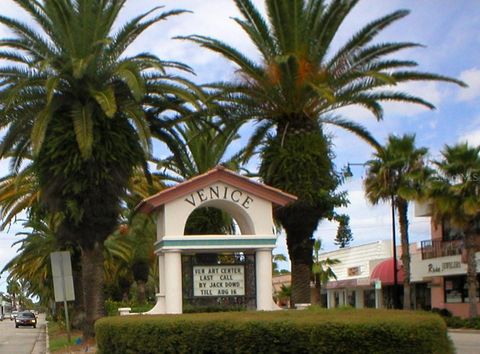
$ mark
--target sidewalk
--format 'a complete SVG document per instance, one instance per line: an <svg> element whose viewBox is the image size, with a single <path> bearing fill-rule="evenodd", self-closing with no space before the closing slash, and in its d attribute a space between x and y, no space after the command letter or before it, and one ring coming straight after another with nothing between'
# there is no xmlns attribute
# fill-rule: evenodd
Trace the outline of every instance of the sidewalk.
<svg viewBox="0 0 480 354"><path fill-rule="evenodd" d="M44 324L42 329L39 333L32 351L31 354L43 354L47 353L47 326L48 325Z"/></svg>
<svg viewBox="0 0 480 354"><path fill-rule="evenodd" d="M457 354L480 354L480 330L462 329L449 329L448 333L450 337L454 343Z"/></svg>

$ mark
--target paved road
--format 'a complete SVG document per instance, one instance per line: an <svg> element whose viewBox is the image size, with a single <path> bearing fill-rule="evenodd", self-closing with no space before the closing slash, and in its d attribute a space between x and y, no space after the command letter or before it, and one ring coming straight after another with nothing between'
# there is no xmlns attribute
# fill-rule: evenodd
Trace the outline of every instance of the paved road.
<svg viewBox="0 0 480 354"><path fill-rule="evenodd" d="M480 331L453 331L449 330L449 337L453 340L456 350L457 354L480 354Z"/></svg>
<svg viewBox="0 0 480 354"><path fill-rule="evenodd" d="M45 328L46 324L44 316L40 315L38 319L37 328L25 327L15 328L14 322L7 319L0 321L0 353L11 354L43 354L46 352L45 345Z"/></svg>

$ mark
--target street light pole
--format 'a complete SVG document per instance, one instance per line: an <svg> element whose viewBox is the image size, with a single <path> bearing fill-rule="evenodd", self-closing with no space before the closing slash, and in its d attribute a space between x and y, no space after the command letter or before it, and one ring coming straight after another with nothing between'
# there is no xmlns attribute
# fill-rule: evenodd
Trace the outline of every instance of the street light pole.
<svg viewBox="0 0 480 354"><path fill-rule="evenodd" d="M398 281L397 253L396 246L396 234L395 215L395 211L394 194L391 197L391 204L392 226L392 233L393 255L393 268L394 275L393 273L394 283L394 292L393 296L394 308L396 309L400 308L399 303Z"/></svg>
<svg viewBox="0 0 480 354"><path fill-rule="evenodd" d="M392 229L392 234L393 256L393 272L394 272L393 276L394 284L393 305L395 309L399 309L400 307L399 295L398 278L397 249L396 248L396 234L395 211L395 201L393 193L391 196L391 207ZM365 166L369 163L347 163L346 167L344 167L343 171L343 175L345 178L349 178L353 176L350 166Z"/></svg>

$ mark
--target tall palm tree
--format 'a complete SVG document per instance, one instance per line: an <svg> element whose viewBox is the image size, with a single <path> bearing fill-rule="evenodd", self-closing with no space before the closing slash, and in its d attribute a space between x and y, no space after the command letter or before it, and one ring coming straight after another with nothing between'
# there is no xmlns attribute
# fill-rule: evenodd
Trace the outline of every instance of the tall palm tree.
<svg viewBox="0 0 480 354"><path fill-rule="evenodd" d="M467 256L467 277L469 305L469 315L472 319L478 315L477 306L478 302L477 297L478 292L477 283L477 268L475 254L480 248L480 146L473 147L464 142L453 146L446 146L442 152L442 159L435 162L438 174L430 180L427 198L432 204L433 217L437 223L447 219L453 225L460 227L463 231L464 248Z"/></svg>
<svg viewBox="0 0 480 354"><path fill-rule="evenodd" d="M175 10L158 14L156 8L127 22L114 33L113 27L126 0L107 1L89 0L13 0L29 14L35 23L34 28L15 19L0 16L0 22L14 32L12 37L0 41L0 58L9 61L0 68L0 128L7 131L0 144L0 159L10 155L23 156L25 150L32 153L41 194L41 200L51 213L62 213L63 219L57 234L61 241L77 242L81 248L83 280L86 306L86 320L83 337L93 336L93 322L104 314L103 287L103 242L116 226L121 198L135 167L144 164L150 144L150 134L143 108L164 97L197 100L190 89L194 86L181 77L165 72L169 68L190 71L184 64L163 61L147 53L130 56L125 53L134 40L149 26L183 11Z"/></svg>
<svg viewBox="0 0 480 354"><path fill-rule="evenodd" d="M7 292L10 296L11 298L12 308L15 310L20 310L20 304L19 300L20 296L20 287L19 282L15 279L10 278L9 280L8 278L7 288Z"/></svg>
<svg viewBox="0 0 480 354"><path fill-rule="evenodd" d="M403 283L404 293L403 308L411 309L410 268L410 259L408 225L408 201L417 198L429 175L429 169L425 167L425 159L428 152L428 148L416 148L415 143L415 135L406 135L399 137L390 135L384 148L375 153L373 159L367 162L367 176L364 181L364 186L367 199L373 204L377 204L382 201L387 202L392 202L398 211L401 238L402 254L402 261L404 269L404 279Z"/></svg>
<svg viewBox="0 0 480 354"><path fill-rule="evenodd" d="M262 16L250 0L234 0L241 14L240 18L235 19L253 43L261 56L259 60L251 59L226 43L205 36L193 35L185 38L222 55L237 66L238 79L229 83L222 82L211 85L219 94L225 105L232 108L232 113L241 119L259 122L250 142L251 150L260 144L265 143L260 171L264 182L296 195L299 199L294 203L277 211L276 216L286 230L288 247L292 264L293 302L309 302L309 275L312 263L313 233L320 219L332 216L334 207L344 204L343 195L334 192L340 182L332 163L331 145L324 133L324 124L334 124L361 137L375 146L377 142L361 125L334 114L337 109L353 105L359 105L369 110L379 121L383 116L382 102L390 101L414 103L433 108L432 104L410 94L392 89L395 84L418 80L440 80L465 85L455 79L411 69L418 64L410 60L396 59L392 56L401 50L420 46L410 42L373 42L380 32L408 14L406 10L396 11L367 24L337 49L332 46L339 28L357 4L358 0L265 0L267 17Z"/></svg>

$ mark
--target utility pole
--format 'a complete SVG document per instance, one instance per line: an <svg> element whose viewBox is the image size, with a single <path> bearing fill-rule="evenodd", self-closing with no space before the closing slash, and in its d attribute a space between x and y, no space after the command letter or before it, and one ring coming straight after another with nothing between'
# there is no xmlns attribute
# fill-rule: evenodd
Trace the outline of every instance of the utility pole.
<svg viewBox="0 0 480 354"><path fill-rule="evenodd" d="M392 225L392 233L393 255L393 267L394 275L393 273L394 283L394 289L393 300L395 309L399 309L400 307L399 295L398 286L398 273L397 260L396 237L395 212L394 194L391 197L391 203Z"/></svg>

